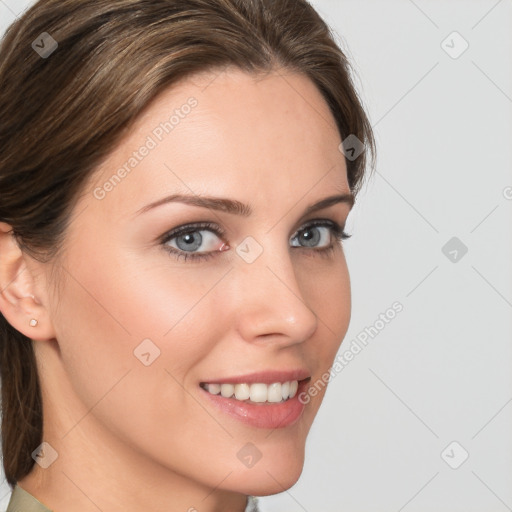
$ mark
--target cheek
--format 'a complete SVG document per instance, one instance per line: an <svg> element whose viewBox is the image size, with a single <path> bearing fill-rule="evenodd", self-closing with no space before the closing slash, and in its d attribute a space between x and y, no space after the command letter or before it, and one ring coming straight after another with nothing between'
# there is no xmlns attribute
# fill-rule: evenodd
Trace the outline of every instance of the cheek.
<svg viewBox="0 0 512 512"><path fill-rule="evenodd" d="M319 408L328 384L328 374L348 329L351 313L351 294L349 273L344 255L342 254L333 259L333 263L322 268L318 267L318 271L305 273L308 279L304 279L303 285L304 295L308 304L318 317L318 331L313 339L306 345L308 353L308 359L312 364L312 378L310 384L318 383L314 396L310 396L310 411L313 417Z"/></svg>
<svg viewBox="0 0 512 512"><path fill-rule="evenodd" d="M73 278L69 278L66 303L71 305L66 314L74 319L78 319L88 331L99 331L99 337L103 339L122 338L132 351L142 340L149 338L161 349L165 348L179 324L196 316L196 308L222 276L222 270L203 271L186 267L183 263L178 264L163 257L157 258L144 258L127 253L120 254L103 251L103 253L92 253L83 258L75 258L77 265L71 265ZM197 335L194 331L207 330L199 319L190 335ZM177 339L178 348L191 346L184 339Z"/></svg>
<svg viewBox="0 0 512 512"><path fill-rule="evenodd" d="M322 335L316 335L315 338L329 353L333 352L333 357L348 329L351 313L351 294L349 273L344 255L341 251L328 264L315 266L311 265L307 270L302 270L303 279L301 287L306 302L318 317L318 329L322 331Z"/></svg>
<svg viewBox="0 0 512 512"><path fill-rule="evenodd" d="M217 312L222 309L222 297L215 289L226 269L186 269L184 265L166 261L149 266L139 258L124 254L122 258L104 254L90 253L86 258L74 258L75 264L70 260L67 267L73 269L66 281L59 299L61 305L55 323L62 356L62 363L87 404L92 404L114 382L131 369L143 369L142 386L148 386L148 394L161 389L161 378L169 380L171 374L180 382L184 381L188 371L210 352L216 341L211 328L219 324Z"/></svg>
<svg viewBox="0 0 512 512"><path fill-rule="evenodd" d="M154 267L146 270L128 260L121 266L99 264L92 255L88 266L74 267L73 274L62 287L61 306L55 318L55 322L63 370L75 394L73 398L72 416L77 420L84 416L85 425L97 421L118 437L140 447L157 458L164 453L171 453L176 450L176 438L186 447L194 444L196 438L201 438L204 422L208 420L203 409L184 391L183 385L194 379L193 369L212 349L217 339L211 328L218 315L210 314L221 307L219 295L208 293L220 279L215 271L201 277L194 273L164 271Z"/></svg>

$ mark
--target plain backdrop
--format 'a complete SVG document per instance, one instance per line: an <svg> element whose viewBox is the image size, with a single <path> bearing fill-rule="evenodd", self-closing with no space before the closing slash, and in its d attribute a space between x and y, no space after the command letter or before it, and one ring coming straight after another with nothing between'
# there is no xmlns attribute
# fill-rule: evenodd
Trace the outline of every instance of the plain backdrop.
<svg viewBox="0 0 512 512"><path fill-rule="evenodd" d="M357 84L378 137L378 170L362 192L349 218L348 231L354 235L345 244L352 285L353 307L351 325L339 353L343 354L357 337L368 336L367 344L332 378L323 405L308 439L305 469L298 483L285 493L260 499L262 512L402 512L503 512L512 510L512 336L512 154L512 2L508 0L443 0L315 0L311 1L332 28L354 67ZM1 31L32 2L17 0L0 0ZM404 309L382 327L378 317L398 300ZM0 509L5 509L11 492L5 481L0 488Z"/></svg>

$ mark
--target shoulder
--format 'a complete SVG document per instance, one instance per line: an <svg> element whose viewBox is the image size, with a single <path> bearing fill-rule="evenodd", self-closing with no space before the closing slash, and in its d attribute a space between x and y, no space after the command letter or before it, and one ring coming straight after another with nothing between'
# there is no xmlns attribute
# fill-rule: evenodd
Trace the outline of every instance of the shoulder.
<svg viewBox="0 0 512 512"><path fill-rule="evenodd" d="M14 486L6 512L53 512L44 505L28 492L18 485Z"/></svg>

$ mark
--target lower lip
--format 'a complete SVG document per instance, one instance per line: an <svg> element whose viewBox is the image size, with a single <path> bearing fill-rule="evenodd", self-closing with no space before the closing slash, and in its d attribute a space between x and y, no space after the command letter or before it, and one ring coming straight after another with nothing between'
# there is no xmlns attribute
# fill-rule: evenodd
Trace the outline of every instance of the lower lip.
<svg viewBox="0 0 512 512"><path fill-rule="evenodd" d="M298 421L304 410L305 404L301 403L298 398L300 393L307 386L307 381L301 381L299 385L297 392L294 397L280 403L274 403L264 402L260 404L254 404L241 401L231 398L225 398L220 395L214 395L205 390L200 388L215 405L222 411L232 416L242 422L253 427L271 429L275 429L289 427Z"/></svg>

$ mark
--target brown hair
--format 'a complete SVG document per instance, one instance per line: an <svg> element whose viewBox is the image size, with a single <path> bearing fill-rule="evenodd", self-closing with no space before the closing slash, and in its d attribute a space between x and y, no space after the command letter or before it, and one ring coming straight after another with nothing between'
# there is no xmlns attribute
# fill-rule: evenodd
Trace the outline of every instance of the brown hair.
<svg viewBox="0 0 512 512"><path fill-rule="evenodd" d="M354 195L361 188L369 153L374 158L374 141L371 128L354 87L349 66L330 29L306 0L40 0L8 28L0 47L0 191L0 220L9 224L21 249L42 261L55 263L62 247L70 213L87 179L120 140L139 115L160 92L195 72L219 69L230 64L253 74L283 68L302 73L314 82L324 97L336 121L342 139L353 133L367 148L357 159L347 159L348 183ZM2 384L2 436L3 466L7 481L12 486L31 471L34 461L31 454L42 441L42 401L32 340L17 331L0 314L0 372ZM51 41L45 32L59 44L50 55L40 55L39 49L52 50Z"/></svg>

